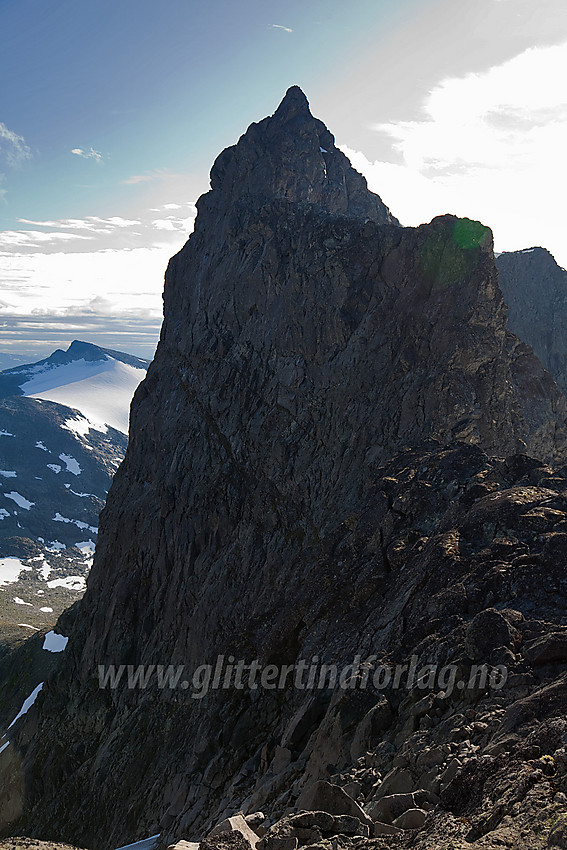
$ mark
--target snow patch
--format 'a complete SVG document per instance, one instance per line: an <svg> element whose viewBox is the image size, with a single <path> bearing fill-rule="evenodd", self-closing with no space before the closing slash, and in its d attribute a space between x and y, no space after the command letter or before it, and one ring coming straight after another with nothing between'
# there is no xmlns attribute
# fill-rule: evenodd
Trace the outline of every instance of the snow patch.
<svg viewBox="0 0 567 850"><path fill-rule="evenodd" d="M14 501L17 505L23 509L28 510L36 504L28 500L16 491L12 491L11 493L4 493L4 496Z"/></svg>
<svg viewBox="0 0 567 850"><path fill-rule="evenodd" d="M35 447L47 452L49 452L49 451L42 441L38 441L35 443Z"/></svg>
<svg viewBox="0 0 567 850"><path fill-rule="evenodd" d="M32 607L33 607L32 603L28 603L18 597L13 598L14 603L21 605L26 605Z"/></svg>
<svg viewBox="0 0 567 850"><path fill-rule="evenodd" d="M49 542L48 550L54 552L55 552L67 549L66 544L64 544L57 540L56 540Z"/></svg>
<svg viewBox="0 0 567 850"><path fill-rule="evenodd" d="M30 571L31 567L24 565L20 559L15 557L8 557L6 558L0 558L0 586L4 586L11 583L17 582L20 574L23 571Z"/></svg>
<svg viewBox="0 0 567 850"><path fill-rule="evenodd" d="M54 521L74 524L80 529L84 530L88 530L92 533L98 534L98 528L89 526L88 524L83 521L72 519L62 516L58 511L55 516L51 519Z"/></svg>
<svg viewBox="0 0 567 850"><path fill-rule="evenodd" d="M46 613L51 613L53 612L53 608L49 607L41 607L40 610L41 612Z"/></svg>
<svg viewBox="0 0 567 850"><path fill-rule="evenodd" d="M39 575L42 580L47 581L52 568L46 561L38 570Z"/></svg>
<svg viewBox="0 0 567 850"><path fill-rule="evenodd" d="M74 545L84 554L94 554L95 550L95 542L89 539L88 541L79 542Z"/></svg>
<svg viewBox="0 0 567 850"><path fill-rule="evenodd" d="M4 470L0 470L0 475L5 478L16 478L17 476L17 472L15 471Z"/></svg>
<svg viewBox="0 0 567 850"><path fill-rule="evenodd" d="M59 474L62 470L62 466L57 464L46 464L47 468L51 469L55 474Z"/></svg>
<svg viewBox="0 0 567 850"><path fill-rule="evenodd" d="M34 689L30 695L24 702L20 710L12 722L9 724L8 729L9 729L15 724L17 720L28 712L31 707L35 702L39 693L42 689L44 683L42 682Z"/></svg>
<svg viewBox="0 0 567 850"><path fill-rule="evenodd" d="M62 427L74 433L81 438L87 437L92 427L94 430L94 424L85 417L66 419ZM106 433L107 429L106 426L102 425L97 429Z"/></svg>
<svg viewBox="0 0 567 850"><path fill-rule="evenodd" d="M160 834L158 834L143 840L127 845L117 848L117 850L154 850L157 844Z"/></svg>
<svg viewBox="0 0 567 850"><path fill-rule="evenodd" d="M10 514L6 509L2 508L0 508L0 520L2 520L5 518L10 516Z"/></svg>
<svg viewBox="0 0 567 850"><path fill-rule="evenodd" d="M5 742L0 748L0 754L10 745L10 741Z"/></svg>
<svg viewBox="0 0 567 850"><path fill-rule="evenodd" d="M72 590L81 591L86 589L86 581L84 577L80 576L69 576L62 579L55 579L47 582L48 588L63 587Z"/></svg>
<svg viewBox="0 0 567 850"><path fill-rule="evenodd" d="M4 430L0 430L0 436L5 436L14 437L15 435L9 432Z"/></svg>
<svg viewBox="0 0 567 850"><path fill-rule="evenodd" d="M62 635L58 634L52 630L46 634L42 648L44 650L54 653L56 653L64 651L67 645L69 638ZM51 609L41 609L50 611Z"/></svg>
<svg viewBox="0 0 567 850"><path fill-rule="evenodd" d="M77 460L73 456L62 453L59 455L59 459L63 461L66 465L66 470L76 476L80 475L83 472Z"/></svg>

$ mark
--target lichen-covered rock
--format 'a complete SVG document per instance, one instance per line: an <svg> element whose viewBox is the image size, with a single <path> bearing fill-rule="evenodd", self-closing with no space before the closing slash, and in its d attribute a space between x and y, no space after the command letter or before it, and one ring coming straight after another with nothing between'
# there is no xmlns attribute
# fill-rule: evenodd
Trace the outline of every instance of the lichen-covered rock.
<svg viewBox="0 0 567 850"><path fill-rule="evenodd" d="M249 850L253 846L248 838L244 836L240 830L225 830L211 833L199 843L199 850Z"/></svg>
<svg viewBox="0 0 567 850"><path fill-rule="evenodd" d="M213 837L221 833L230 832L237 832L247 840L251 848L255 848L259 840L259 836L253 830L246 819L241 815L237 815L228 818L222 821L218 824L208 833L207 838Z"/></svg>
<svg viewBox="0 0 567 850"><path fill-rule="evenodd" d="M564 848L563 849L567 848L567 815L561 815L553 825L548 838L548 847Z"/></svg>

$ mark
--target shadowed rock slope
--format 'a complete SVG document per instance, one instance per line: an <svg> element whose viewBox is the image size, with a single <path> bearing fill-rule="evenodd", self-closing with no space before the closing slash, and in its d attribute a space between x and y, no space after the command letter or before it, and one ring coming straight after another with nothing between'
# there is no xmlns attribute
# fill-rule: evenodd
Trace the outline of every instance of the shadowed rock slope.
<svg viewBox="0 0 567 850"><path fill-rule="evenodd" d="M519 650L544 636L548 620L563 641L564 476L544 464L565 458L566 401L528 346L506 331L504 302L497 284L490 231L478 223L446 215L418 228L401 228L340 152L327 128L311 116L304 94L293 87L273 116L253 126L212 166L210 191L199 200L195 232L166 271L164 326L156 357L133 401L129 447L103 511L95 561L84 599L67 615L74 618L64 668L46 684L34 708L16 728L5 773L25 811L12 829L101 849L160 832L166 838L197 838L222 815L262 807L273 823L314 778L343 784L366 805L395 791L441 790L441 772L466 769L468 757L496 759L519 744L518 729L534 720L530 694L553 683L546 716L562 711L564 684L553 667L532 674L536 661ZM488 687L443 701L439 688L380 691L222 688L196 700L191 687L159 688L153 678L145 689L99 688L98 664L184 664L184 680L219 654L280 665L313 658L346 665L358 654L402 662L413 653L430 662L454 660L464 675L476 659L517 665L519 678L496 714ZM467 772L441 805L456 838L484 804L482 780L471 799ZM416 764L421 748L445 747L430 764ZM486 761L483 777L507 766ZM526 699L504 723L506 705ZM559 748L562 731L552 728L549 743ZM503 816L477 826L483 836ZM546 608L534 609L535 594L545 595Z"/></svg>
<svg viewBox="0 0 567 850"><path fill-rule="evenodd" d="M508 323L511 330L531 346L543 365L551 374L563 392L567 392L567 271L559 266L551 254L544 248L537 247L529 249L501 254L495 259L499 275L499 284L508 307Z"/></svg>

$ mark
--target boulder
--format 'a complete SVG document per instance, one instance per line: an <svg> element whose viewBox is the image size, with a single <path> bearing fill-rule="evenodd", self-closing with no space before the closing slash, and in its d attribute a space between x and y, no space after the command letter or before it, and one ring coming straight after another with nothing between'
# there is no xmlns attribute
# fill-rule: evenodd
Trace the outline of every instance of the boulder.
<svg viewBox="0 0 567 850"><path fill-rule="evenodd" d="M525 655L527 659L532 665L537 666L553 663L561 663L567 661L567 632L553 632L542 637L532 642L525 650Z"/></svg>
<svg viewBox="0 0 567 850"><path fill-rule="evenodd" d="M323 811L305 811L291 817L289 821L293 828L310 828L317 827L324 833L332 834L335 826L335 817L330 813Z"/></svg>
<svg viewBox="0 0 567 850"><path fill-rule="evenodd" d="M207 839L226 832L233 832L240 833L253 849L259 841L259 836L253 831L243 815L239 814L224 820L218 824L207 834Z"/></svg>
<svg viewBox="0 0 567 850"><path fill-rule="evenodd" d="M390 824L406 811L415 807L416 804L413 793L404 793L385 796L378 800L370 806L368 810L369 814L374 821Z"/></svg>
<svg viewBox="0 0 567 850"><path fill-rule="evenodd" d="M370 826L372 822L358 803L354 800L339 786L334 785L324 780L319 780L307 786L297 800L297 808L307 810L319 810L336 815L351 815Z"/></svg>
<svg viewBox="0 0 567 850"><path fill-rule="evenodd" d="M334 819L334 833L344 835L369 837L369 825L361 822L359 818L349 815L337 815Z"/></svg>
<svg viewBox="0 0 567 850"><path fill-rule="evenodd" d="M420 829L424 824L426 817L426 813L423 809L415 808L407 810L394 821L394 825L402 829Z"/></svg>
<svg viewBox="0 0 567 850"><path fill-rule="evenodd" d="M263 812L258 811L247 815L246 814L244 818L249 827L251 827L254 831L258 827L263 824L266 818Z"/></svg>
<svg viewBox="0 0 567 850"><path fill-rule="evenodd" d="M167 850L199 850L200 844L197 842L190 842L182 840L174 844L168 846Z"/></svg>
<svg viewBox="0 0 567 850"><path fill-rule="evenodd" d="M488 608L476 615L467 628L465 640L465 649L470 659L474 661L488 661L493 649L500 647L512 648L514 642L513 633L507 620L500 612L493 608Z"/></svg>
<svg viewBox="0 0 567 850"><path fill-rule="evenodd" d="M249 840L239 831L229 831L227 830L208 835L199 845L199 850L249 850L252 846ZM295 848L290 849L295 850Z"/></svg>
<svg viewBox="0 0 567 850"><path fill-rule="evenodd" d="M373 825L373 832L372 830L373 837L379 837L385 835L395 835L401 833L402 831L400 828L390 824L383 823L379 821L375 821Z"/></svg>

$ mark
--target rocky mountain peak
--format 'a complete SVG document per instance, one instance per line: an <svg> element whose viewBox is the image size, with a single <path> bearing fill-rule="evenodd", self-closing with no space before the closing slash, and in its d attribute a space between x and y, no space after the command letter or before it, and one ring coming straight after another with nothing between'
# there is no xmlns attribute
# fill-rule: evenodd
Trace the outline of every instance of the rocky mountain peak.
<svg viewBox="0 0 567 850"><path fill-rule="evenodd" d="M227 205L240 202L257 204L278 198L292 202L319 206L329 213L364 216L380 223L397 223L381 199L369 191L364 177L355 170L343 153L336 148L334 137L323 123L312 116L306 96L298 86L292 86L273 115L258 123L253 123L237 144L226 149L217 158L211 170L211 192L199 201L199 213L206 207L226 209Z"/></svg>
<svg viewBox="0 0 567 850"><path fill-rule="evenodd" d="M211 172L211 190L200 199L194 233L168 266L164 295L164 325L155 358L133 400L129 448L108 495L87 592L64 626L70 642L59 676L47 684L34 712L17 727L10 754L21 752L27 785L19 829L63 835L98 849L161 833L162 839L196 839L229 813L267 811L272 823L303 800L299 795L315 779L368 780L365 806L384 796L443 787L436 770L405 760L405 743L412 758L423 748L413 736L430 708L423 731L437 727L444 746L455 717L461 741L472 741L464 695L455 690L454 716L446 713L445 695L414 693L323 694L285 686L272 689L213 688L202 701L192 695L189 678L220 657L286 667L314 657L343 666L361 652L373 658L453 660L467 670L465 631L471 656L516 645L511 630L491 607L521 606L526 617L564 617L562 598L555 589L565 549L564 479L543 461L566 460L566 400L528 346L508 332L488 229L473 221L445 215L417 228L401 228L338 149L323 123L312 117L301 91L294 86L274 114L258 123L218 157ZM96 676L102 665L136 669L141 665L182 665L187 687L105 688ZM458 804L468 773L446 805L459 816L470 812ZM483 623L495 624L492 638L481 642ZM485 731L495 715L479 707ZM452 771L444 750L436 763ZM552 523L559 541L541 533ZM547 587L551 598L532 602ZM527 640L540 636L532 622Z"/></svg>
<svg viewBox="0 0 567 850"><path fill-rule="evenodd" d="M299 86L295 85L289 88L273 116L273 117L285 122L297 117L314 120L310 110L309 103L305 94Z"/></svg>

